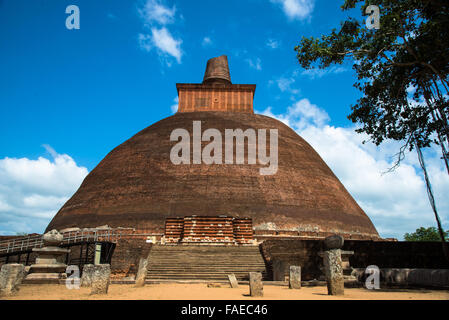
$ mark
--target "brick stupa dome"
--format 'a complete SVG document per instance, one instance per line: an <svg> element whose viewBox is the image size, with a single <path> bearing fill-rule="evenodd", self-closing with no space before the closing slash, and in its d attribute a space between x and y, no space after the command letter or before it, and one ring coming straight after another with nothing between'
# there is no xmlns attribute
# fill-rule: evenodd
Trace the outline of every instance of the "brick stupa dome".
<svg viewBox="0 0 449 320"><path fill-rule="evenodd" d="M315 150L293 130L278 120L252 112L252 98L254 94L255 85L236 85L220 82L201 84L178 84L179 108L177 113L154 124L143 130L111 151L87 176L76 193L63 206L49 224L46 230L76 227L94 227L108 224L112 227L130 227L163 232L166 218L194 215L248 217L252 219L255 230L286 230L327 232L355 235L359 238L379 238L378 233L370 220ZM261 175L259 169L264 166L257 164L213 164L173 164L170 160L170 151L176 142L169 141L173 129L184 128L193 136L192 121L201 121L201 131L214 127L222 133L227 129L278 129L278 171L272 175ZM209 92L211 96L200 96ZM201 142L204 147L209 142ZM241 95L237 99L232 95Z"/></svg>

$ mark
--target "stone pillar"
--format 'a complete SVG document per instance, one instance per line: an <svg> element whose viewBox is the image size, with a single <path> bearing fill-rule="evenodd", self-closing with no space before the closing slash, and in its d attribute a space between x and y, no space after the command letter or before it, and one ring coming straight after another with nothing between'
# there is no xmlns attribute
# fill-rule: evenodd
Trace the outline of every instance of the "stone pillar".
<svg viewBox="0 0 449 320"><path fill-rule="evenodd" d="M21 283L25 275L25 270L24 265L15 263L11 264L4 264L1 269L0 274L0 296L2 295L7 296L13 294L19 290L19 286Z"/></svg>
<svg viewBox="0 0 449 320"><path fill-rule="evenodd" d="M81 278L81 287L90 287L92 286L92 282L94 271L94 265L92 264L87 264L83 266L83 268Z"/></svg>
<svg viewBox="0 0 449 320"><path fill-rule="evenodd" d="M111 274L110 265L108 264L101 264L97 265L94 265L94 270L92 280L92 285L91 294L107 294L110 282L110 272Z"/></svg>
<svg viewBox="0 0 449 320"><path fill-rule="evenodd" d="M234 274L230 274L229 276L228 274L228 278L230 283L231 288L238 288L238 282Z"/></svg>
<svg viewBox="0 0 449 320"><path fill-rule="evenodd" d="M250 271L249 276L250 296L254 297L263 296L263 291L262 274L259 272L251 272Z"/></svg>
<svg viewBox="0 0 449 320"><path fill-rule="evenodd" d="M327 250L320 254L323 259L324 271L327 283L328 293L330 295L344 295L344 281L342 264L341 253L340 249L343 245L344 241L343 237L338 235L334 235L326 238L324 242L326 249Z"/></svg>
<svg viewBox="0 0 449 320"><path fill-rule="evenodd" d="M289 288L292 289L300 289L301 287L301 267L299 266L290 266L289 273Z"/></svg>
<svg viewBox="0 0 449 320"><path fill-rule="evenodd" d="M140 258L139 265L136 277L135 286L138 287L143 287L145 284L145 280L147 275L147 271L148 261L146 258Z"/></svg>

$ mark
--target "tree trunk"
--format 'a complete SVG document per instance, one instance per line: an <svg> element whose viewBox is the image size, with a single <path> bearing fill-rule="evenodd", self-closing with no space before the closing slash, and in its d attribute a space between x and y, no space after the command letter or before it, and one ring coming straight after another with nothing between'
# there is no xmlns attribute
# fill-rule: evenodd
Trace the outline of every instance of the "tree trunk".
<svg viewBox="0 0 449 320"><path fill-rule="evenodd" d="M426 184L429 201L434 213L436 221L442 244L443 252L446 259L449 263L449 249L445 240L444 233L439 216L437 210L429 177L426 168L423 155L420 148L417 143L416 138L414 141L416 150L417 150L419 162L423 171Z"/></svg>

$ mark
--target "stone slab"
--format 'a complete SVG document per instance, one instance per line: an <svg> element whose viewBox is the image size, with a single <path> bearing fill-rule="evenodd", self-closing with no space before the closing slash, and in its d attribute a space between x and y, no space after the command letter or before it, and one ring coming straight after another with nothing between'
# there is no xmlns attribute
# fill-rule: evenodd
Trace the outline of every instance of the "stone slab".
<svg viewBox="0 0 449 320"><path fill-rule="evenodd" d="M23 282L25 284L58 284L62 281L65 281L66 277L66 273L33 273L27 275Z"/></svg>
<svg viewBox="0 0 449 320"><path fill-rule="evenodd" d="M94 265L94 269L92 281L92 286L91 293L92 295L99 294L107 294L110 282L110 272L111 274L110 265L108 264L101 264L97 265Z"/></svg>
<svg viewBox="0 0 449 320"><path fill-rule="evenodd" d="M0 274L0 295L5 295L5 296L13 294L19 290L19 286L22 282L25 275L24 265L15 263L11 264L4 264L1 269Z"/></svg>
<svg viewBox="0 0 449 320"><path fill-rule="evenodd" d="M138 273L137 271L135 286L138 287L143 287L145 284L145 279L147 275L148 265L148 259L144 258L141 258L139 262Z"/></svg>
<svg viewBox="0 0 449 320"><path fill-rule="evenodd" d="M250 272L249 275L250 296L254 297L258 297L263 296L263 289L262 274L259 272Z"/></svg>
<svg viewBox="0 0 449 320"><path fill-rule="evenodd" d="M81 278L81 284L80 282L81 287L90 287L92 286L92 282L94 270L94 265L92 264L86 264L88 265L84 265L83 268Z"/></svg>
<svg viewBox="0 0 449 320"><path fill-rule="evenodd" d="M228 274L228 277L231 288L238 288L238 282L235 275L234 274L230 274L229 276Z"/></svg>
<svg viewBox="0 0 449 320"><path fill-rule="evenodd" d="M301 267L299 266L290 266L289 271L289 288L292 289L300 289L301 287Z"/></svg>

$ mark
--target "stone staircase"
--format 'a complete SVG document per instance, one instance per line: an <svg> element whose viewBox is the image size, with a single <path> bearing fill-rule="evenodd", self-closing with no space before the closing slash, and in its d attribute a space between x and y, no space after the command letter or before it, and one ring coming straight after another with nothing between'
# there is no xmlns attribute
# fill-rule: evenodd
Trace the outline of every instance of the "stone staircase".
<svg viewBox="0 0 449 320"><path fill-rule="evenodd" d="M233 273L238 280L248 280L248 272L261 272L264 279L266 278L265 263L258 246L230 246L208 245L154 245L149 253L148 271L146 279L151 280L228 280L227 275Z"/></svg>

